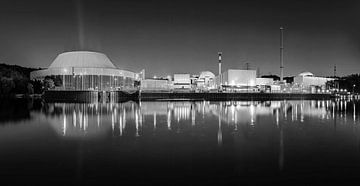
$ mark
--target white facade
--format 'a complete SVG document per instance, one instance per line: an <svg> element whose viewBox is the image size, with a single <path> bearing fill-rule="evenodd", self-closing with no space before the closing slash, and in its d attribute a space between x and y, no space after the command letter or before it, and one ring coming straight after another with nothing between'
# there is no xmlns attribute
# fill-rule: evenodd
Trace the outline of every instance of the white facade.
<svg viewBox="0 0 360 186"><path fill-rule="evenodd" d="M308 72L304 72L298 75L299 76L294 77L294 84L296 84L303 88L308 88L312 86L326 87L326 82L333 80L333 78L317 77L312 74L313 73Z"/></svg>
<svg viewBox="0 0 360 186"><path fill-rule="evenodd" d="M227 86L235 86L239 87L244 86L250 87L248 86L256 86L256 70L242 70L234 69L230 69L222 73L221 78L221 84ZM219 79L219 77L216 78ZM218 79L217 82L219 82Z"/></svg>
<svg viewBox="0 0 360 186"><path fill-rule="evenodd" d="M48 76L61 78L62 86L56 88L67 90L108 90L128 88L133 88L136 74L133 72L119 69L115 67L108 57L104 54L96 52L84 51L74 51L70 52L66 52L58 55L48 69L34 71L30 73L30 78L33 79L42 80Z"/></svg>
<svg viewBox="0 0 360 186"><path fill-rule="evenodd" d="M176 89L190 89L191 87L191 83L190 74L174 74L173 88Z"/></svg>
<svg viewBox="0 0 360 186"><path fill-rule="evenodd" d="M267 85L269 86L274 84L274 80L271 78L256 78L256 85L262 86Z"/></svg>
<svg viewBox="0 0 360 186"><path fill-rule="evenodd" d="M143 92L150 91L148 92L165 91L170 91L172 86L171 87L171 83L167 80L149 79L144 79L146 80L141 80L140 90Z"/></svg>

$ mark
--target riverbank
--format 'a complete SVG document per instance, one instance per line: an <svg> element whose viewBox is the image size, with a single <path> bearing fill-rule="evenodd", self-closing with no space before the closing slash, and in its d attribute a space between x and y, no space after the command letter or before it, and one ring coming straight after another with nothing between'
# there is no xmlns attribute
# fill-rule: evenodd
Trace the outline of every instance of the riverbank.
<svg viewBox="0 0 360 186"><path fill-rule="evenodd" d="M118 91L57 91L46 91L43 96L46 101L53 102L121 102L129 100L138 101L181 101L188 100L195 101L199 100L218 101L245 100L317 100L330 99L334 96L330 94L322 94L288 93L220 93L201 93L179 92L157 93L153 92L139 93L139 91L134 92Z"/></svg>
<svg viewBox="0 0 360 186"><path fill-rule="evenodd" d="M173 100L199 100L220 101L243 100L294 100L303 99L307 100L314 99L331 99L333 95L329 94L313 94L291 93L190 93L182 92L180 93L141 93L139 97L140 101L150 101Z"/></svg>

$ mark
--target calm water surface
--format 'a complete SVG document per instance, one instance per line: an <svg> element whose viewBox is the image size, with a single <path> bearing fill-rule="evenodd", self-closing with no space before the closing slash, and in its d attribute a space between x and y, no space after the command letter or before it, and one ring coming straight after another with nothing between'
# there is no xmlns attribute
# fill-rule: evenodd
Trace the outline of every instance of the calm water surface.
<svg viewBox="0 0 360 186"><path fill-rule="evenodd" d="M259 102L255 101L215 102L204 101L198 102L142 102L78 104L74 103L46 103L40 100L1 100L0 105L0 176L2 183L23 184L43 183L48 184L148 184L152 183L196 185L201 184L267 184L274 183L297 184L360 183L360 106L360 102L352 100L300 101L273 101Z"/></svg>

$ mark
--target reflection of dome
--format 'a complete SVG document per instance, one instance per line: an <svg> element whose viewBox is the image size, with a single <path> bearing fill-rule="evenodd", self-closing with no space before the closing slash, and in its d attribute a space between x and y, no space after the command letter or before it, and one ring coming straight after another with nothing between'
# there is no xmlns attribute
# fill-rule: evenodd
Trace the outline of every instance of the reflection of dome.
<svg viewBox="0 0 360 186"><path fill-rule="evenodd" d="M208 71L204 71L200 73L199 79L201 79L210 78L208 79L213 78L214 80L215 76L212 72Z"/></svg>
<svg viewBox="0 0 360 186"><path fill-rule="evenodd" d="M88 68L86 67L95 68L116 68L106 55L101 53L96 52L84 51L73 51L71 52L66 52L58 55L49 68L54 68L75 67L79 67Z"/></svg>
<svg viewBox="0 0 360 186"><path fill-rule="evenodd" d="M315 75L313 73L309 72L303 72L301 73L297 76L308 77L312 77Z"/></svg>

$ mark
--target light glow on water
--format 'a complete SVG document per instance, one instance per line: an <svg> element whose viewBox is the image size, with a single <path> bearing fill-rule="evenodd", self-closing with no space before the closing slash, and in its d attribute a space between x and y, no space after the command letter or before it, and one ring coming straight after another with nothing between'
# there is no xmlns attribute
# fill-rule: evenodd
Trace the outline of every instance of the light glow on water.
<svg viewBox="0 0 360 186"><path fill-rule="evenodd" d="M360 158L358 154L360 143L360 129L357 120L359 114L356 108L360 103L355 100L331 100L321 101L296 100L292 101L237 101L215 102L204 101L184 102L153 102L97 103L93 104L79 103L43 103L37 107L31 105L27 111L31 117L19 121L14 119L0 124L0 154L2 158L0 162L4 168L0 168L0 174L9 171L11 166L20 166L17 161L26 161L24 166L39 167L46 167L57 163L65 167L58 167L59 171L56 175L66 176L64 172L73 170L76 176L84 176L93 170L91 166L95 165L104 172L97 176L104 177L105 173L118 172L125 177L139 175L129 170L137 170L150 177L160 174L172 178L181 179L177 176L184 174L184 165L188 173L209 179L223 179L218 175L243 175L231 177L247 183L252 181L254 173L268 179L282 179L282 172L291 177L285 179L294 179L299 167L304 166L310 172L321 167L329 167L330 172L335 167L349 173L351 167L360 168ZM41 156L45 163L32 161L30 157L37 157ZM324 178L329 174L328 169L324 168L320 173ZM17 153L16 158L6 152ZM26 170L18 172L18 174L27 174ZM217 171L217 174L207 172L211 170ZM347 122L346 118L352 118L351 123ZM163 168L150 171L159 166ZM247 170L254 170L250 174Z"/></svg>

